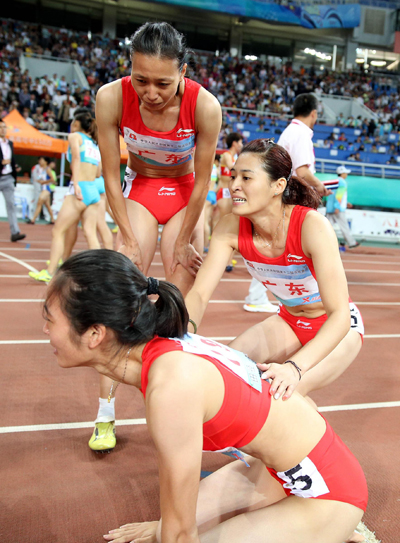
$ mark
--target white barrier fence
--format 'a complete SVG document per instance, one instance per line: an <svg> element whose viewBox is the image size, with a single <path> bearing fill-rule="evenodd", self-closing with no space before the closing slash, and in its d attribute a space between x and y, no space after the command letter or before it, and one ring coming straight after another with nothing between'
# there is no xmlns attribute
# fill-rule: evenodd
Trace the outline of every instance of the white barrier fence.
<svg viewBox="0 0 400 543"><path fill-rule="evenodd" d="M15 200L17 211L17 217L20 219L24 219L28 216L32 219L35 209L36 201L35 201L33 184L23 184L17 183L15 190ZM53 209L54 217L56 218L65 197L68 192L68 187L56 187L53 196L52 211ZM4 198L0 198L0 217L3 218L7 216ZM46 208L44 206L43 209L44 215L46 220L50 221L50 217ZM106 220L111 223L112 221L111 217L106 213Z"/></svg>

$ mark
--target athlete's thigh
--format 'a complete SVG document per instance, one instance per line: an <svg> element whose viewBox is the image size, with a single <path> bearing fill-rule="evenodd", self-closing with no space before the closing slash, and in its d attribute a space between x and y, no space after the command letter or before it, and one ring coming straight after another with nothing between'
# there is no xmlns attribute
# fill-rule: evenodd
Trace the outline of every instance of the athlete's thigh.
<svg viewBox="0 0 400 543"><path fill-rule="evenodd" d="M105 220L106 202L106 198L105 194L101 194L100 196L100 200L98 204L98 216L99 220Z"/></svg>
<svg viewBox="0 0 400 543"><path fill-rule="evenodd" d="M282 485L270 475L264 464L259 460L252 457L246 457L247 466L244 462L238 460L226 465L202 480L200 484L197 505L196 522L200 534L206 532L222 521L241 513L261 508L276 502L286 497Z"/></svg>
<svg viewBox="0 0 400 543"><path fill-rule="evenodd" d="M60 230L64 231L79 220L80 217L86 206L73 195L67 195L64 200L61 208L58 214L54 228L56 231Z"/></svg>
<svg viewBox="0 0 400 543"><path fill-rule="evenodd" d="M348 333L332 352L309 371L304 374L296 390L304 396L313 390L317 390L331 383L339 377L348 367L354 360L360 351L362 344L361 336L357 331L350 329Z"/></svg>
<svg viewBox="0 0 400 543"><path fill-rule="evenodd" d="M87 230L87 228L95 228L97 223L97 220L99 212L99 208L100 202L87 206L83 211L82 216L82 225L85 230Z"/></svg>
<svg viewBox="0 0 400 543"><path fill-rule="evenodd" d="M134 235L139 245L141 253L144 273L147 274L149 268L154 256L156 248L158 235L158 222L154 216L142 205L135 201L126 198L126 207L131 227Z"/></svg>
<svg viewBox="0 0 400 543"><path fill-rule="evenodd" d="M362 511L354 506L340 501L322 500L290 496L263 508L238 515L218 525L200 536L201 543L241 543L246 542L259 543L343 543L350 535L362 517Z"/></svg>
<svg viewBox="0 0 400 543"><path fill-rule="evenodd" d="M290 327L279 315L274 315L253 326L241 334L230 343L229 346L245 353L252 359L258 363L267 362L273 362L282 363L286 360L301 348L301 344L293 331Z"/></svg>

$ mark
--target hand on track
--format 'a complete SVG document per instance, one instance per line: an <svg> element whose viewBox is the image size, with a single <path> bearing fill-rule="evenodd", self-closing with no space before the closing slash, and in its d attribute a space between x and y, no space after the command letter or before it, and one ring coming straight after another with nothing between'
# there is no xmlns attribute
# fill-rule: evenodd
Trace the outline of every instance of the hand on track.
<svg viewBox="0 0 400 543"><path fill-rule="evenodd" d="M117 529L112 530L107 534L103 536L104 539L113 543L157 543L156 533L158 524L158 521L153 521L151 522L133 523L124 525Z"/></svg>

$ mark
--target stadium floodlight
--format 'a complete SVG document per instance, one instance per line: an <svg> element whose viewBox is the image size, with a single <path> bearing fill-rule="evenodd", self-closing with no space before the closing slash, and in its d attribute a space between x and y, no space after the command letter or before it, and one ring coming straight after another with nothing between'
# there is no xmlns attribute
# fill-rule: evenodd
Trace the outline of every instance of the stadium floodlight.
<svg viewBox="0 0 400 543"><path fill-rule="evenodd" d="M378 67L382 67L386 65L387 63L386 61L380 60L372 60L371 63L371 65Z"/></svg>

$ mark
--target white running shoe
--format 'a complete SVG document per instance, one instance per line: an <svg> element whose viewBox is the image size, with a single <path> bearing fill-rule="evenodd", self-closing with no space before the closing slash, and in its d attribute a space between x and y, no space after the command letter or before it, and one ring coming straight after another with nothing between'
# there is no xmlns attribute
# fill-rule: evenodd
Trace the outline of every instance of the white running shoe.
<svg viewBox="0 0 400 543"><path fill-rule="evenodd" d="M274 305L271 303L267 303L265 304L244 304L243 308L245 311L252 312L257 312L276 313L278 310L278 306Z"/></svg>

